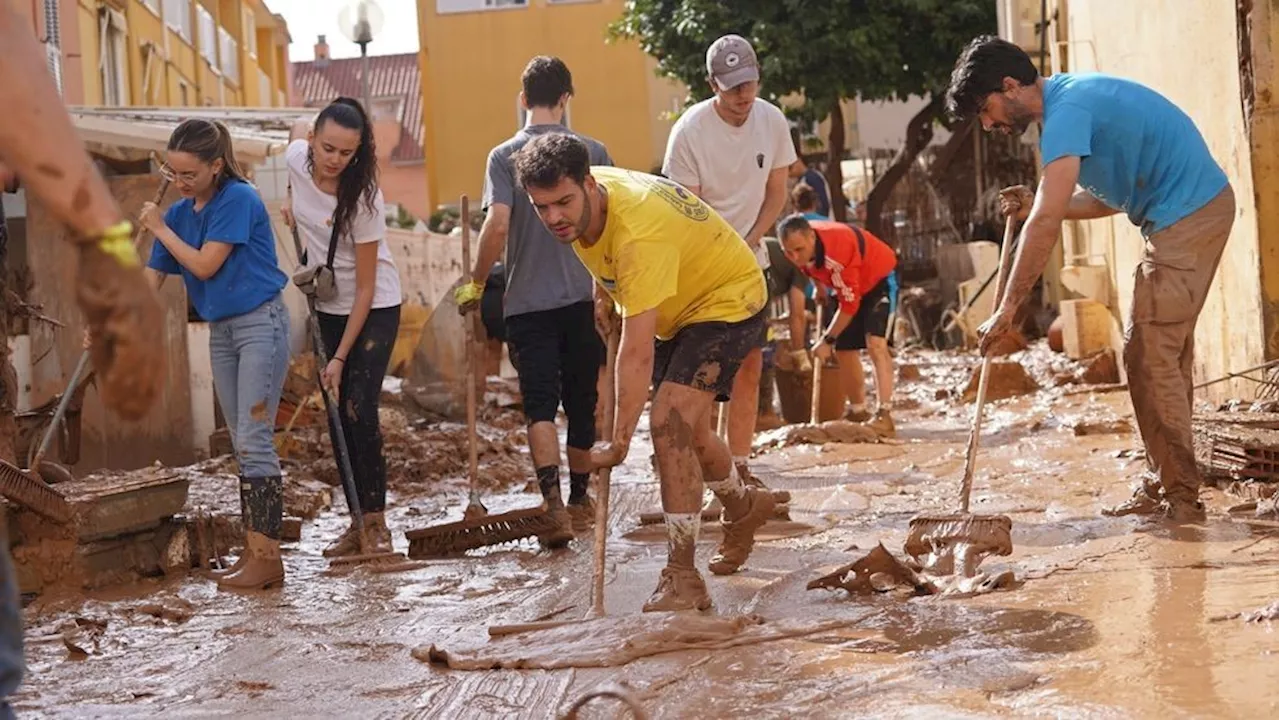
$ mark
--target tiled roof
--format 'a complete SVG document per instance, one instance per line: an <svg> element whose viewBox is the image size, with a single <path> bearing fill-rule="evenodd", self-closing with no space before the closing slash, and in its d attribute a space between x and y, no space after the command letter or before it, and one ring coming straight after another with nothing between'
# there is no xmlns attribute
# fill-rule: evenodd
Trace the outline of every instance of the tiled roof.
<svg viewBox="0 0 1280 720"><path fill-rule="evenodd" d="M370 97L375 102L380 98L394 96L404 98L401 113L401 138L391 155L392 161L420 161L424 159L423 138L422 95L417 53L369 56ZM309 106L323 105L339 96L362 97L361 76L362 60L358 58L332 59L318 65L315 61L293 63L295 93L303 103Z"/></svg>

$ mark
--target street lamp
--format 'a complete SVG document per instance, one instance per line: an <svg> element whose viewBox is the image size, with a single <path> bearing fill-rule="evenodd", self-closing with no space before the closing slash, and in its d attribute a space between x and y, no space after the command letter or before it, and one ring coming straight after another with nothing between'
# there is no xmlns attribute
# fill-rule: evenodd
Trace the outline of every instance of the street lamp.
<svg viewBox="0 0 1280 720"><path fill-rule="evenodd" d="M372 115L370 103L368 44L372 42L374 37L381 29L384 19L382 11L375 0L354 0L345 5L340 12L338 20L340 30L346 38L360 46L362 62L361 79L362 103L367 114Z"/></svg>

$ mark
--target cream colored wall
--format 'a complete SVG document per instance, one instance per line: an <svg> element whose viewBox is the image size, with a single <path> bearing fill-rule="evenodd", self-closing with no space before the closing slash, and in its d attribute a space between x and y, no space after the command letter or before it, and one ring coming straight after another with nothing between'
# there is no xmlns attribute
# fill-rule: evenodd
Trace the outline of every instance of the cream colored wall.
<svg viewBox="0 0 1280 720"><path fill-rule="evenodd" d="M1235 3L1218 0L1149 0L1121 3L1110 0L1071 0L1067 21L1071 71L1103 71L1137 80L1162 93L1190 115L1202 132L1215 159L1225 168L1236 196L1238 210L1231 237L1197 327L1195 381L1213 379L1264 361L1262 265L1250 147L1241 106L1238 69ZM1134 270L1143 250L1141 233L1121 214L1112 219L1068 224L1068 242L1077 237L1083 252L1106 254L1114 282L1113 312L1123 319L1131 303ZM1252 397L1255 386L1245 380L1214 385L1197 398Z"/></svg>

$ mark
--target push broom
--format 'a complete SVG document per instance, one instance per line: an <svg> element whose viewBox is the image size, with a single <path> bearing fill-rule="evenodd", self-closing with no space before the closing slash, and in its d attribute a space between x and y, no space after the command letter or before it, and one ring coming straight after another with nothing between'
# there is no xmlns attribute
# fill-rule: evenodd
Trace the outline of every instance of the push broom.
<svg viewBox="0 0 1280 720"><path fill-rule="evenodd" d="M904 551L913 557L926 556L925 569L935 574L949 575L959 571L963 577L973 577L981 561L989 554L1008 555L1012 553L1011 519L1003 515L979 515L968 512L991 364L990 356L983 356L972 425L967 445L964 472L961 484L959 513L947 515L919 516L910 521L908 538L904 544ZM1014 243L1014 219L1012 215L1006 218L993 308L998 308L1005 288L1007 261L1011 256L1011 247Z"/></svg>
<svg viewBox="0 0 1280 720"><path fill-rule="evenodd" d="M541 535L557 529L557 523L548 513L545 505L490 515L482 502L479 489L475 346L474 317L464 317L465 339L464 365L468 446L469 502L460 521L405 532L409 544L409 557L415 559L451 556L482 547L503 544ZM471 269L469 199L464 194L461 198L462 262L464 274Z"/></svg>

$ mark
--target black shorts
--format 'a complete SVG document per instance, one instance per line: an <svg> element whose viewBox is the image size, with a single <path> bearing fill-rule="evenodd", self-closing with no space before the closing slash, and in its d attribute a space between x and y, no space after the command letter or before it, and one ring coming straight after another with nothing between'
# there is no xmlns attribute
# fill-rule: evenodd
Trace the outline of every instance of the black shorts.
<svg viewBox="0 0 1280 720"><path fill-rule="evenodd" d="M515 315L506 318L507 339L512 361L517 370L525 415L529 423L555 420L558 408L563 405L568 421L567 446L579 449L589 449L595 441L595 411L598 397L597 382L605 356L605 349L595 325L593 301L585 301L560 308Z"/></svg>
<svg viewBox="0 0 1280 720"><path fill-rule="evenodd" d="M670 382L714 393L718 402L729 401L734 378L743 361L750 352L759 348L767 310L763 308L759 313L745 320L737 322L710 322L696 323L683 328L670 340L656 342L652 382L656 389L662 382Z"/></svg>
<svg viewBox="0 0 1280 720"><path fill-rule="evenodd" d="M889 315L890 303L888 282L887 278L882 280L862 297L858 311L849 326L838 336L834 348L839 351L861 350L867 348L866 340L867 336L886 337ZM832 299L828 308L829 317L834 317L839 308L838 302Z"/></svg>

